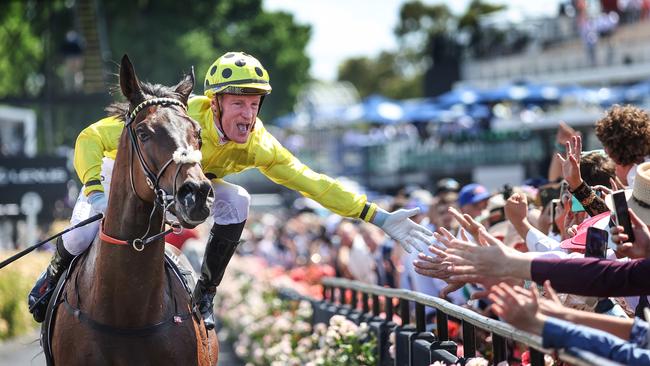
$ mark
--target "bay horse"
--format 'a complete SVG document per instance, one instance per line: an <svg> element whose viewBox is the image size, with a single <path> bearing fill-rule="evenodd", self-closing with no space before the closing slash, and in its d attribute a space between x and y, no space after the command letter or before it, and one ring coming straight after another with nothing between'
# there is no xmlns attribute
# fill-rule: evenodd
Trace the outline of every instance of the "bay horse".
<svg viewBox="0 0 650 366"><path fill-rule="evenodd" d="M129 103L115 103L106 110L124 119L125 125L121 135L110 187L110 194L104 220L100 226L99 236L84 256L80 257L64 278L68 280L56 290L61 296L52 309L50 348L52 357L47 362L60 365L217 365L218 343L215 330L207 331L201 318L192 307L190 291L166 266L164 235L172 229L163 231L166 211L174 214L178 219L172 230L195 227L209 216L212 194L210 182L203 173L200 164L200 126L186 113L187 101L194 85L194 73L186 75L174 88L140 82L127 55L122 58L119 77L120 88Z"/></svg>

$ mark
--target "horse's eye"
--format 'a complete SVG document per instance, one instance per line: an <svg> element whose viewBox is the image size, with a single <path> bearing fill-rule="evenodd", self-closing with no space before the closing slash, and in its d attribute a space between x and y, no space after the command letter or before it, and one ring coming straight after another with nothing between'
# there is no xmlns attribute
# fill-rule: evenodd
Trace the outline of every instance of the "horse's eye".
<svg viewBox="0 0 650 366"><path fill-rule="evenodd" d="M137 129L136 131L138 138L139 139L144 142L148 140L150 136L148 132L146 130L142 129Z"/></svg>

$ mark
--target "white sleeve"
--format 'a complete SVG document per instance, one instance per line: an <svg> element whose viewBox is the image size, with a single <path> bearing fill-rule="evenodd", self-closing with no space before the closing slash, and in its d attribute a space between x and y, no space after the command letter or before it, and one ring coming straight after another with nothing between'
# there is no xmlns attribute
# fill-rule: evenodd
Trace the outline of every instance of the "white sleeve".
<svg viewBox="0 0 650 366"><path fill-rule="evenodd" d="M528 232L526 236L526 244L530 252L544 252L556 250L560 250L560 242L557 241L544 234L540 231L533 227Z"/></svg>

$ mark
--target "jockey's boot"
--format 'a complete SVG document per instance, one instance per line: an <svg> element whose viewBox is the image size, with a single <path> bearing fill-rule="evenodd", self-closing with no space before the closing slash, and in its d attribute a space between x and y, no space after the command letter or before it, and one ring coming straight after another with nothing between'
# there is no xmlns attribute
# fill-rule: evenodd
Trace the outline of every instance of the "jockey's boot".
<svg viewBox="0 0 650 366"><path fill-rule="evenodd" d="M75 256L68 252L65 248L61 237L57 237L56 248L53 258L47 268L38 279L35 285L28 295L28 300L29 310L37 322L41 322L44 320L48 304L54 290L61 275L67 268L72 260Z"/></svg>
<svg viewBox="0 0 650 366"><path fill-rule="evenodd" d="M216 293L216 289L222 280L226 268L238 245L246 221L238 224L224 225L214 224L211 230L210 236L207 244L201 270L201 276L196 285L193 295L194 302L197 306L203 318L206 329L211 330L215 325L213 300Z"/></svg>

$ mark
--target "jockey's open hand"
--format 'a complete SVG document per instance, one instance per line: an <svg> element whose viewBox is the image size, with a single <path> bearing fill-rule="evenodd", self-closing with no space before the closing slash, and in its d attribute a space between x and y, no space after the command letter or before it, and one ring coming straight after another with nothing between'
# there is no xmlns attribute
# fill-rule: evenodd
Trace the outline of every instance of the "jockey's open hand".
<svg viewBox="0 0 650 366"><path fill-rule="evenodd" d="M422 253L434 240L433 233L424 227L409 219L419 213L419 208L415 208L410 210L402 209L389 213L385 211L377 212L377 216L380 220L373 221L393 239L401 244L405 251L411 253L413 247Z"/></svg>

